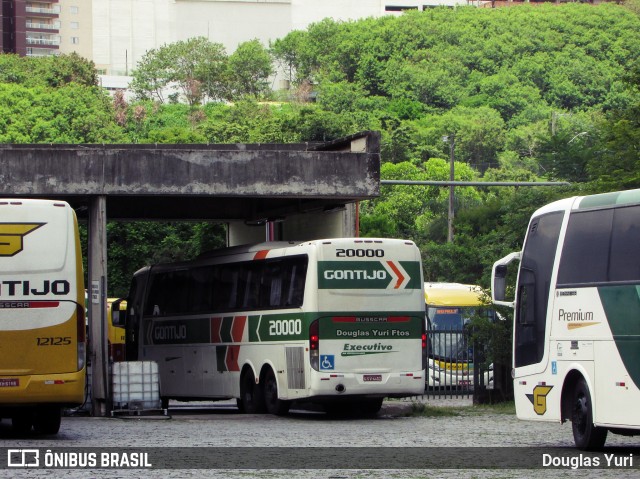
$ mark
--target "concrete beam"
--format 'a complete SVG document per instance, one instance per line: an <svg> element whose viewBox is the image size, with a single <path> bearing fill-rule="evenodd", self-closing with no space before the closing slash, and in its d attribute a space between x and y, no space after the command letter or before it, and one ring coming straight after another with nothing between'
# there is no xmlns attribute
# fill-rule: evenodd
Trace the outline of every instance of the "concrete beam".
<svg viewBox="0 0 640 479"><path fill-rule="evenodd" d="M92 196L106 196L110 218L139 219L258 219L332 209L342 204L379 196L379 134L367 132L349 138L324 144L266 145L0 145L0 192L3 196L63 198L77 208L89 208L88 198Z"/></svg>

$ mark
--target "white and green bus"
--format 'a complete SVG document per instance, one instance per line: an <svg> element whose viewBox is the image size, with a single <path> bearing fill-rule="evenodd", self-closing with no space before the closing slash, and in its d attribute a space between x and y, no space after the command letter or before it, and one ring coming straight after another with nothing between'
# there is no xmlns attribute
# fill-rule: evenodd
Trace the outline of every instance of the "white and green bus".
<svg viewBox="0 0 640 479"><path fill-rule="evenodd" d="M135 273L127 302L127 360L152 360L159 364L161 398L166 406L168 400L216 400L236 398L241 409L249 413L266 412L284 415L294 400L321 402L330 410L349 406L372 415L380 409L383 398L412 396L424 393L426 350L420 252L412 241L350 238L311 241L302 243L277 242L227 248L215 251L188 262L148 266Z"/></svg>
<svg viewBox="0 0 640 479"><path fill-rule="evenodd" d="M561 422L571 421L576 447L583 449L596 449L604 445L608 431L628 435L640 434L640 415L637 411L640 398L640 230L640 189L613 193L565 199L540 208L531 217L522 252L512 253L493 265L493 299L495 303L514 307L513 375L517 415L520 419ZM506 300L506 280L509 262L520 260L513 302Z"/></svg>

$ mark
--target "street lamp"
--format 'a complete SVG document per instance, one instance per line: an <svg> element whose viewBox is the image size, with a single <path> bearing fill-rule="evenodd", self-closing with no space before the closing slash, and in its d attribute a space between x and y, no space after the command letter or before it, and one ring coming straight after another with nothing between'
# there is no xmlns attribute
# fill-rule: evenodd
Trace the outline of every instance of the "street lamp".
<svg viewBox="0 0 640 479"><path fill-rule="evenodd" d="M449 142L450 164L450 179L448 209L448 237L447 239L448 243L453 243L453 232L454 210L454 162L455 157L454 153L455 149L455 134L442 137L443 142Z"/></svg>

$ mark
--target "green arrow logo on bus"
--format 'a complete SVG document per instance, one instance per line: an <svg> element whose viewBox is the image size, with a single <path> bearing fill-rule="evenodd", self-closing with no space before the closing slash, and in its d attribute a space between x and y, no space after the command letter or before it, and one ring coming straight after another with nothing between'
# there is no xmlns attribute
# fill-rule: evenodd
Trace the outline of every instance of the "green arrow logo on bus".
<svg viewBox="0 0 640 479"><path fill-rule="evenodd" d="M320 261L318 265L318 281L319 289L420 289L420 262L404 261Z"/></svg>

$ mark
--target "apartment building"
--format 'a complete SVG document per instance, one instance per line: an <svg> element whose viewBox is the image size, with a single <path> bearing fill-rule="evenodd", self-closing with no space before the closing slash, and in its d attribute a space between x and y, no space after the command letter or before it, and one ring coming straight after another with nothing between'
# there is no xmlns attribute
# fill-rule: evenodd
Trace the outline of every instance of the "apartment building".
<svg viewBox="0 0 640 479"><path fill-rule="evenodd" d="M23 56L47 56L62 53L76 52L86 58L92 58L92 21L91 6L92 0L1 0L0 13L2 19L1 26L0 45L2 53L16 53Z"/></svg>
<svg viewBox="0 0 640 479"><path fill-rule="evenodd" d="M93 22L92 5L97 0L60 0L60 53L69 53L74 52L87 59L91 60L93 55Z"/></svg>
<svg viewBox="0 0 640 479"><path fill-rule="evenodd" d="M43 56L55 54L59 51L60 39L59 31L60 27L60 22L59 18L60 8L58 0L46 0L33 2L24 0L2 0L2 52L15 53L22 55Z"/></svg>

